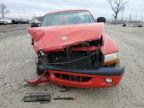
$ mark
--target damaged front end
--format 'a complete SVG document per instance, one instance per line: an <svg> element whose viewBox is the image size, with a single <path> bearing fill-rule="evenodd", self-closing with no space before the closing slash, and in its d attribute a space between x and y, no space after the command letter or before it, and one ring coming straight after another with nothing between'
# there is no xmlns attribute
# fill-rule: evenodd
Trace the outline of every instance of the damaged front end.
<svg viewBox="0 0 144 108"><path fill-rule="evenodd" d="M81 44L71 46L62 50L55 51L51 51L47 52L47 53L42 50L41 49L38 53L38 60L37 65L42 65L40 64L46 65L51 67L55 67L63 69L78 69L82 71L82 70L87 69L95 69L101 67L103 65L104 57L101 51L100 47L102 43L101 39L97 40L94 40L94 41L79 43ZM43 73L44 72L40 72L38 68L38 73L39 75Z"/></svg>
<svg viewBox="0 0 144 108"><path fill-rule="evenodd" d="M113 86L118 84L121 78L124 71L123 67L118 66L118 59L114 60L113 59L107 62L105 62L106 58L106 53L110 53L117 52L117 48L114 47L110 49L112 50L107 50L106 45L109 41L105 43L104 42L105 40L109 40L104 36L103 35L103 24L89 24L89 26L84 24L80 25L73 25L69 27L60 27L54 28L52 27L36 29L31 29L29 30L32 36L34 48L38 56L37 61L37 74L41 77L36 81L28 81L29 84L34 85L44 82L50 81L57 84L64 86L77 87L85 88L98 87L108 87ZM59 34L64 33L64 36ZM41 32L36 32L36 31L40 31Z"/></svg>

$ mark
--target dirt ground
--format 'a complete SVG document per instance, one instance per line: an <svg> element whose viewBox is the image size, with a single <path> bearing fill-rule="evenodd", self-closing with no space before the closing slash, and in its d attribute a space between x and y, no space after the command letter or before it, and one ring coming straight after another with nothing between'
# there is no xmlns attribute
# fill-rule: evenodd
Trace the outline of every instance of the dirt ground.
<svg viewBox="0 0 144 108"><path fill-rule="evenodd" d="M82 89L72 89L66 92L61 92L64 88L58 86L53 84L49 83L45 85L32 87L28 86L25 86L25 82L24 79L29 78L35 76L36 68L35 64L36 56L32 47L30 43L30 37L27 31L28 25L0 25L0 108L97 108L144 108L144 66L143 62L144 58L144 28L128 27L114 26L110 25L106 25L105 28L106 33L112 37L117 43L119 47L120 53L121 63L126 66L126 70L124 76L119 86L110 88ZM41 104L43 103L25 103L21 100L26 93L41 93L39 92L47 93L51 93L52 97L63 96L70 96L75 98L75 100L53 100L49 103Z"/></svg>

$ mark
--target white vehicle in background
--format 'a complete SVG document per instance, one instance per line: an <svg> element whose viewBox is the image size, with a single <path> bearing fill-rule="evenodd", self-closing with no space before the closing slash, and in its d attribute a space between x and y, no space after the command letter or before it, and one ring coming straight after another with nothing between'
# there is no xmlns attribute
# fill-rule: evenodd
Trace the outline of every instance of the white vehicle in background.
<svg viewBox="0 0 144 108"><path fill-rule="evenodd" d="M0 24L4 24L4 25L8 24L12 24L12 19L10 18L1 18L0 20Z"/></svg>

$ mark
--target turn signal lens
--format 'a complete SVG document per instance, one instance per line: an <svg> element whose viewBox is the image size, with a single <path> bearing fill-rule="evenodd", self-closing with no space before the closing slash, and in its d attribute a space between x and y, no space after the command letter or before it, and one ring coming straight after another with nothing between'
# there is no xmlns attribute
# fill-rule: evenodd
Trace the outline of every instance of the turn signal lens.
<svg viewBox="0 0 144 108"><path fill-rule="evenodd" d="M118 52L115 53L109 54L108 54L104 56L104 65L110 65L119 63Z"/></svg>

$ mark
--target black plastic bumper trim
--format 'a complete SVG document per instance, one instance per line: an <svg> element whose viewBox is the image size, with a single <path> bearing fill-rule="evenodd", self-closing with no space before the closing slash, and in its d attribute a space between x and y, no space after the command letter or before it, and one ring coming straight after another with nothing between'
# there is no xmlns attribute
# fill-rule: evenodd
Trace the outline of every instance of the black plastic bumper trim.
<svg viewBox="0 0 144 108"><path fill-rule="evenodd" d="M70 72L84 74L92 74L96 75L109 76L118 76L123 74L125 69L124 66L120 66L110 67L102 67L95 69L76 69L70 68L72 69L62 67L47 65L41 65L37 64L37 65L40 71L41 69L41 71L48 70L52 70L59 71Z"/></svg>

